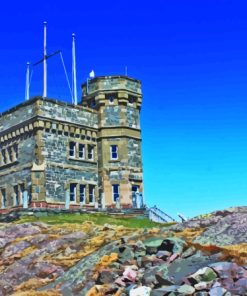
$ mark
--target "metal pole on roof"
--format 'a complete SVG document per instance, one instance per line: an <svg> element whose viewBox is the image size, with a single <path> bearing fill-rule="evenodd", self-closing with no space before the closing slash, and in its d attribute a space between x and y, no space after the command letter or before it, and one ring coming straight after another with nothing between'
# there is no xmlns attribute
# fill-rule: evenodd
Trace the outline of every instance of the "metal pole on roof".
<svg viewBox="0 0 247 296"><path fill-rule="evenodd" d="M72 99L74 104L77 105L77 86L76 69L76 59L75 42L75 35L73 32L72 37L72 80L73 90Z"/></svg>
<svg viewBox="0 0 247 296"><path fill-rule="evenodd" d="M30 78L30 64L31 63L27 62L26 77L26 81L25 96L25 100L28 101L30 96L29 95Z"/></svg>
<svg viewBox="0 0 247 296"><path fill-rule="evenodd" d="M44 22L44 49L43 56L44 54L43 65L43 72L44 70L43 75L43 96L44 98L47 97L47 50L46 48L47 44L46 46L47 29L47 22Z"/></svg>

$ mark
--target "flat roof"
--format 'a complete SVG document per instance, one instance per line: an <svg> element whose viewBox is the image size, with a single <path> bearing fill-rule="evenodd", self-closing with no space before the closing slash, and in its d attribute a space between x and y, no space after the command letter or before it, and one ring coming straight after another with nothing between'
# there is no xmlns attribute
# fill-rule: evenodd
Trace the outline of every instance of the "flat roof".
<svg viewBox="0 0 247 296"><path fill-rule="evenodd" d="M32 104L39 100L40 100L56 104L63 106L68 106L74 108L76 108L94 113L96 113L98 112L90 108L85 107L81 105L75 105L70 103L55 99L49 98L44 98L41 96L36 96L31 98L30 99L30 100L22 102L11 108L1 113L0 112L0 117L2 117L15 111L25 106L31 105Z"/></svg>

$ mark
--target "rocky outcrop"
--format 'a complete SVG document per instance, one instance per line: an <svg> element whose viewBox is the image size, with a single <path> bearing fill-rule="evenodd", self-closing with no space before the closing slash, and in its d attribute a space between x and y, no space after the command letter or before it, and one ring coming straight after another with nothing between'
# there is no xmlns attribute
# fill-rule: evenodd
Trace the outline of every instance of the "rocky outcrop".
<svg viewBox="0 0 247 296"><path fill-rule="evenodd" d="M123 296L127 295L136 296L195 295L200 296L247 295L247 270L245 252L234 253L226 255L225 248L231 248L229 239L224 247L219 242L219 238L227 229L232 243L236 246L234 239L242 245L246 242L244 233L245 221L236 231L235 226L241 214L243 221L246 213L242 207L239 212L235 210L224 212L217 212L205 217L196 218L182 224L164 228L142 229L134 229L111 225L98 226L90 222L79 224L48 225L43 223L4 224L0 225L0 295L16 295L20 296L45 295L76 295L95 296L108 295ZM200 239L209 237L210 246L206 248ZM190 238L186 238L185 232L189 229L195 235ZM213 229L220 229L216 236L213 240ZM227 222L227 226L222 226L222 221ZM211 247L213 243L219 246ZM194 236L199 233L198 237Z"/></svg>
<svg viewBox="0 0 247 296"><path fill-rule="evenodd" d="M203 229L202 233L198 236L194 238L193 242L203 244L210 244L223 246L243 243L247 243L247 207L234 207L226 210L220 211L216 211L207 215L201 216L196 217L185 222L175 225L171 226L170 230L177 231L182 231L187 228L199 229Z"/></svg>

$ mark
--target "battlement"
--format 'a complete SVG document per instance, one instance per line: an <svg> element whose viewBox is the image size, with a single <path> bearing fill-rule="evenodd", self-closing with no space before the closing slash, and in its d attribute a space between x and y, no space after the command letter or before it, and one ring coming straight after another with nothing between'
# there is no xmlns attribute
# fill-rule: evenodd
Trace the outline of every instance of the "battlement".
<svg viewBox="0 0 247 296"><path fill-rule="evenodd" d="M141 95L142 94L141 87L141 81L139 80L134 79L127 76L101 76L91 79L89 79L86 83L82 84L83 96L83 97L88 96L94 95L99 92L104 91L104 92L109 91L109 92L122 90L123 91L128 91L137 94Z"/></svg>

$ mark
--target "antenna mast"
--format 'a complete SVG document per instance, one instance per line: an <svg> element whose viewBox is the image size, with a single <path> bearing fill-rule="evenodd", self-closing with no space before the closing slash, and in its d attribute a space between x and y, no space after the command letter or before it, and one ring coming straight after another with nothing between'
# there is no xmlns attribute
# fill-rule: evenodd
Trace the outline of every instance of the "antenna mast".
<svg viewBox="0 0 247 296"><path fill-rule="evenodd" d="M44 22L44 51L43 56L44 54L43 65L43 72L44 70L43 75L43 96L44 98L47 97L47 54L46 43L47 27L47 22Z"/></svg>
<svg viewBox="0 0 247 296"><path fill-rule="evenodd" d="M77 86L76 73L76 60L75 43L75 35L73 32L72 37L72 85L73 89L72 96L72 101L76 106L77 104Z"/></svg>
<svg viewBox="0 0 247 296"><path fill-rule="evenodd" d="M30 64L31 63L27 62L26 77L26 83L25 96L25 100L28 101L29 99L29 94L30 78Z"/></svg>

